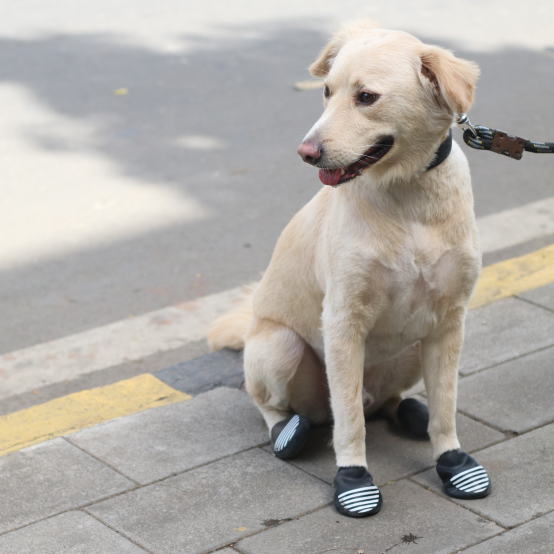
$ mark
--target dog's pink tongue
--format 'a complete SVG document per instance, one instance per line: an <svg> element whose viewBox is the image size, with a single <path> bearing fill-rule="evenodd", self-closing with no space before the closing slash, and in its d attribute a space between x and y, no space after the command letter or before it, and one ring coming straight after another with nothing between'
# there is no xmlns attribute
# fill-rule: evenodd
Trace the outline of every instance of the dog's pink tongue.
<svg viewBox="0 0 554 554"><path fill-rule="evenodd" d="M341 168L332 170L330 169L319 169L319 177L322 183L326 185L335 186L338 182L341 176Z"/></svg>

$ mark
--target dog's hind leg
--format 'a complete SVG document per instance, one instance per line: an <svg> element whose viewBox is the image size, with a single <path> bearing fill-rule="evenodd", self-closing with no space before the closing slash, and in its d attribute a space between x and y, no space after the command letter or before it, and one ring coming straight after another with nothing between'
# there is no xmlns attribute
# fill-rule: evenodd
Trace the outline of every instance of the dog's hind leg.
<svg viewBox="0 0 554 554"><path fill-rule="evenodd" d="M304 353L305 343L295 332L286 327L268 320L254 319L247 335L244 354L245 383L247 392L251 395L262 414L269 429L290 415L290 407L289 384L293 378Z"/></svg>
<svg viewBox="0 0 554 554"><path fill-rule="evenodd" d="M311 375L315 375L313 352L301 337L290 328L268 320L254 319L247 335L244 358L246 388L260 410L270 431L270 435L275 456L283 458L290 458L296 455L305 443L311 425L310 420L318 419L317 411L314 411L314 403L310 401Z"/></svg>

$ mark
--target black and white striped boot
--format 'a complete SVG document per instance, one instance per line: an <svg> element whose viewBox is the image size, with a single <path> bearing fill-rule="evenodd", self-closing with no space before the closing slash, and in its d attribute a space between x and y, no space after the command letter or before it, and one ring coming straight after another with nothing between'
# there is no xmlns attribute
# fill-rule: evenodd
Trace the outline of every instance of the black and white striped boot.
<svg viewBox="0 0 554 554"><path fill-rule="evenodd" d="M346 516L356 518L368 517L377 513L381 510L382 504L382 496L379 490L373 483L372 477L365 467L357 466L351 467L340 467L334 481L335 490L334 501L334 505L338 512Z"/></svg>
<svg viewBox="0 0 554 554"><path fill-rule="evenodd" d="M437 472L443 483L445 492L448 496L459 499L478 499L487 496L491 491L491 483L488 475L485 469L471 456L466 453L459 450L453 450L442 454L438 461L436 468Z"/></svg>
<svg viewBox="0 0 554 554"><path fill-rule="evenodd" d="M271 440L273 452L275 456L281 459L289 459L295 457L301 450L305 444L311 427L309 420L304 416L294 415L274 425L271 431Z"/></svg>
<svg viewBox="0 0 554 554"><path fill-rule="evenodd" d="M397 417L400 424L408 431L418 436L424 437L428 437L429 413L428 407L420 401L414 398L408 398L401 401L397 410Z"/></svg>

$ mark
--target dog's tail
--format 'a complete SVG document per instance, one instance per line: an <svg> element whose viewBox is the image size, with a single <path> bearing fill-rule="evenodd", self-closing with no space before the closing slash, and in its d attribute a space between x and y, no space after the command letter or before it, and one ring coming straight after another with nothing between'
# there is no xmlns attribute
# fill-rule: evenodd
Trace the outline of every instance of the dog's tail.
<svg viewBox="0 0 554 554"><path fill-rule="evenodd" d="M207 339L210 347L215 351L227 347L236 350L243 350L245 343L245 337L247 329L253 315L253 299L255 288L254 286L246 288L244 297L236 308L215 320L207 334Z"/></svg>

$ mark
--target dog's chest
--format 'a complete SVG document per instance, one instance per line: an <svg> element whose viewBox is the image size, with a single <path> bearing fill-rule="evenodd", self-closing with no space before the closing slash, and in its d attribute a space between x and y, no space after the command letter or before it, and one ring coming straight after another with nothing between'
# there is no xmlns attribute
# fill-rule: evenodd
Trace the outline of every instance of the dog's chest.
<svg viewBox="0 0 554 554"><path fill-rule="evenodd" d="M440 322L441 315L449 305L456 301L464 277L461 268L461 256L454 250L448 250L433 240L422 240L406 248L392 266L380 266L374 270L381 272L377 279L369 277L368 286L371 290L373 280L383 283L376 321L367 339L368 348L372 350L373 356L387 358L430 334Z"/></svg>

